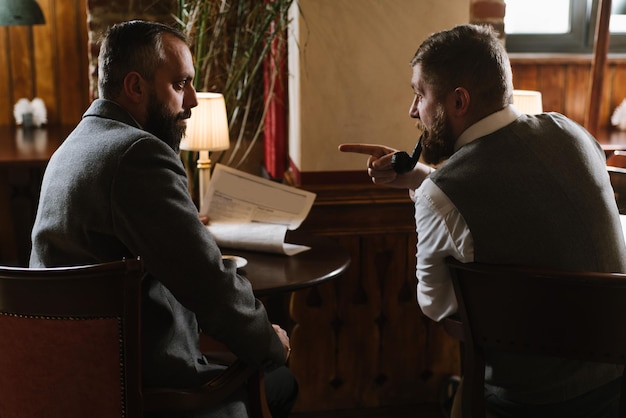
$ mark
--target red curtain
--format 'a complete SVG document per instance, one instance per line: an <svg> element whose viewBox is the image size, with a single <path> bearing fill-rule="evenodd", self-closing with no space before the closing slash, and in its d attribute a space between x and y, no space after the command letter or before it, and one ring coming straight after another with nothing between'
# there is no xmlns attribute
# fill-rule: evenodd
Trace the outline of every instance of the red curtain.
<svg viewBox="0 0 626 418"><path fill-rule="evenodd" d="M287 126L286 122L287 110L287 56L286 39L282 36L275 36L272 42L270 55L264 60L264 83L265 99L271 101L264 122L264 162L265 168L270 178L281 181L286 170L287 158ZM269 3L274 0L264 0ZM274 25L270 30L274 31Z"/></svg>

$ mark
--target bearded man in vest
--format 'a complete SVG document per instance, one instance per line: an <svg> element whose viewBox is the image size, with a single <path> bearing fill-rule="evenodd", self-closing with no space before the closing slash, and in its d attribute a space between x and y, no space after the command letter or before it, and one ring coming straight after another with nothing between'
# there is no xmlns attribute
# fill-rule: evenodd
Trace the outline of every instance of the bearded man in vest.
<svg viewBox="0 0 626 418"><path fill-rule="evenodd" d="M449 272L444 260L451 256L462 262L513 264L578 271L626 272L626 248L618 212L606 167L605 154L595 139L580 125L558 113L522 114L512 105L513 84L510 63L504 47L491 28L472 25L462 25L432 35L422 43L411 61L414 98L409 111L422 131L422 160L410 171L400 174L394 159L395 149L383 145L342 144L339 151L369 153L368 172L374 183L409 189L414 202L417 235L417 299L424 314L436 321L456 313L457 304ZM616 417L619 400L621 369L615 365L492 352L486 360L485 395L490 416L503 417ZM456 399L451 416L461 413Z"/></svg>

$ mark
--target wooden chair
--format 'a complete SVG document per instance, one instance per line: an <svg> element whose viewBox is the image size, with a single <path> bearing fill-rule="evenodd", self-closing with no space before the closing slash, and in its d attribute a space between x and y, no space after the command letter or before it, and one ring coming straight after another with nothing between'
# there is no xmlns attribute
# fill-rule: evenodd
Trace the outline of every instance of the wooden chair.
<svg viewBox="0 0 626 418"><path fill-rule="evenodd" d="M626 333L621 332L621 324L626 323L626 274L554 271L541 269L474 263L464 264L449 258L447 264L450 269L458 303L458 311L463 329L463 361L464 381L461 395L462 399L463 417L485 417L484 384L484 349L543 355L614 364L626 364ZM622 377L620 416L626 418L626 372ZM454 321L450 321L447 325L454 331Z"/></svg>
<svg viewBox="0 0 626 418"><path fill-rule="evenodd" d="M5 418L109 418L113 417L140 418L144 411L187 411L218 404L233 391L250 381L259 393L262 388L262 381L250 377L256 373L237 360L221 375L200 388L192 390L154 389L141 390L140 313L142 266L141 260L125 260L117 262L86 266L40 269L0 267L0 417ZM264 403L257 408L267 412L264 395L255 400Z"/></svg>

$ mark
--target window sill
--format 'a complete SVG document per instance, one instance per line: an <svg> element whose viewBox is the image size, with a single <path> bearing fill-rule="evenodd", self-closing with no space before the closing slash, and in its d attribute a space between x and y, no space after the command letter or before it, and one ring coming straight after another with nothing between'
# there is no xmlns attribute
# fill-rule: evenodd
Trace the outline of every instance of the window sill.
<svg viewBox="0 0 626 418"><path fill-rule="evenodd" d="M584 65L591 64L593 60L593 54L578 54L556 53L509 53L509 57L511 64L516 65L557 64L555 65L568 64L575 64ZM607 64L621 64L626 63L626 54L609 53L607 59Z"/></svg>

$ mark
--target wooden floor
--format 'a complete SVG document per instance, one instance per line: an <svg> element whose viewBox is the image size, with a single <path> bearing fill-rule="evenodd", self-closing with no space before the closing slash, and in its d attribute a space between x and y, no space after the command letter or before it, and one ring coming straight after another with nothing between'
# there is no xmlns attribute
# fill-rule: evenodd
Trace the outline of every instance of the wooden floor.
<svg viewBox="0 0 626 418"><path fill-rule="evenodd" d="M291 414L289 418L444 418L444 415L439 404L419 404L415 405L410 405L389 407L373 409L359 409L336 411L297 413Z"/></svg>

